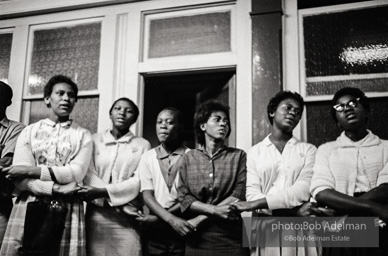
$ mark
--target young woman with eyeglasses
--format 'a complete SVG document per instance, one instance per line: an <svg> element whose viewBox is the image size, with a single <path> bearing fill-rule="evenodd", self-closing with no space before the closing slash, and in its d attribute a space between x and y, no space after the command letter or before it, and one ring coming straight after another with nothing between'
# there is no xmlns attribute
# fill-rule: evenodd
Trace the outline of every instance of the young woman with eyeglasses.
<svg viewBox="0 0 388 256"><path fill-rule="evenodd" d="M369 100L361 89L348 87L337 91L332 100L331 114L337 125L343 129L342 134L334 141L322 145L318 148L314 168L314 173L311 184L311 193L320 205L333 209L337 215L362 216L377 216L383 220L388 220L388 142L379 138L367 129L367 123L370 112ZM384 255L388 253L386 240L387 228L380 230L380 248L324 248L324 255Z"/></svg>

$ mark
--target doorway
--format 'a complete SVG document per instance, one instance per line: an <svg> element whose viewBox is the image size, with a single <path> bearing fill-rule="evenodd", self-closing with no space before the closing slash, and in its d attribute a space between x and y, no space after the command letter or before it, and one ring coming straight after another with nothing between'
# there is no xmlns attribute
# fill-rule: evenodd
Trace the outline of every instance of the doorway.
<svg viewBox="0 0 388 256"><path fill-rule="evenodd" d="M143 135L151 144L153 148L159 144L155 130L155 124L158 113L165 107L174 107L182 111L183 115L184 131L183 135L185 147L196 148L196 143L193 128L193 120L194 114L199 104L211 99L215 99L230 107L230 117L232 131L227 143L230 146L235 146L235 70L229 70L215 71L208 71L181 73L174 73L150 75L144 75L144 97L143 130Z"/></svg>

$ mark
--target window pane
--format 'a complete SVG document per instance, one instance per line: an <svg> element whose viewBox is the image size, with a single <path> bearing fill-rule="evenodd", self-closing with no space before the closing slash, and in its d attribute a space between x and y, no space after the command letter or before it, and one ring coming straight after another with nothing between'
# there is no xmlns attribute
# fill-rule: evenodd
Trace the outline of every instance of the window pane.
<svg viewBox="0 0 388 256"><path fill-rule="evenodd" d="M98 112L99 99L97 96L92 98L79 98L71 115L71 118L81 126L87 129L92 133L97 132ZM45 104L43 100L39 100L35 101L31 101L30 124L46 118L49 116L49 110Z"/></svg>
<svg viewBox="0 0 388 256"><path fill-rule="evenodd" d="M0 80L5 82L8 83L8 78L10 59L13 33L6 33L4 34L0 34Z"/></svg>
<svg viewBox="0 0 388 256"><path fill-rule="evenodd" d="M306 77L358 74L383 73L388 73L388 6L382 7L354 10L341 12L307 16L303 18L303 24L305 53Z"/></svg>
<svg viewBox="0 0 388 256"><path fill-rule="evenodd" d="M40 94L44 85L53 75L60 74L66 75L72 78L77 84L80 90L90 90L97 89L100 49L101 23L92 23L74 26L43 30L36 30L34 33L34 39L30 73L28 83L28 95Z"/></svg>
<svg viewBox="0 0 388 256"><path fill-rule="evenodd" d="M161 57L211 53L222 52L226 52L231 50L231 27L230 12L222 12L218 13L213 13L179 17L151 20L150 25L149 52L148 54L149 58L156 58Z"/></svg>

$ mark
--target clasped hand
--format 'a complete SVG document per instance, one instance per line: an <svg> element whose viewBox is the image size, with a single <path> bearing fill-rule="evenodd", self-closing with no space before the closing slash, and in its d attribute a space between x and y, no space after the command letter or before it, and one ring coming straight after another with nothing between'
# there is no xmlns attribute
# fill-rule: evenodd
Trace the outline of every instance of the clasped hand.
<svg viewBox="0 0 388 256"><path fill-rule="evenodd" d="M232 220L236 220L240 217L240 213L236 207L232 204L227 204L229 205L218 205L214 207L214 215L220 218L225 219Z"/></svg>
<svg viewBox="0 0 388 256"><path fill-rule="evenodd" d="M40 168L38 167L24 166L20 166L15 165L7 167L1 168L1 172L7 179L12 180L20 180L28 178L37 178L34 176L40 176Z"/></svg>

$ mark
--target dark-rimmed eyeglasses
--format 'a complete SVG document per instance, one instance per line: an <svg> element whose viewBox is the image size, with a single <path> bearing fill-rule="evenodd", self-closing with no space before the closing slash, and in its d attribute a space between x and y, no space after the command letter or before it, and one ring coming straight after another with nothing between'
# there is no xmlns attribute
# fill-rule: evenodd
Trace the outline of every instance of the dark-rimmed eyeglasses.
<svg viewBox="0 0 388 256"><path fill-rule="evenodd" d="M348 108L354 108L358 106L360 98L356 98L351 100L346 103L337 104L332 107L338 112L342 112Z"/></svg>

